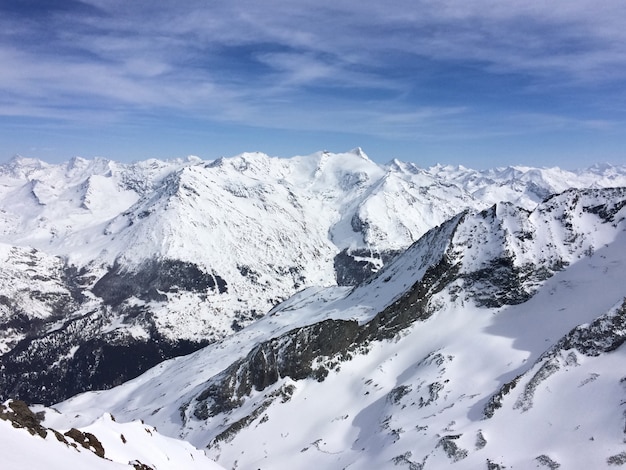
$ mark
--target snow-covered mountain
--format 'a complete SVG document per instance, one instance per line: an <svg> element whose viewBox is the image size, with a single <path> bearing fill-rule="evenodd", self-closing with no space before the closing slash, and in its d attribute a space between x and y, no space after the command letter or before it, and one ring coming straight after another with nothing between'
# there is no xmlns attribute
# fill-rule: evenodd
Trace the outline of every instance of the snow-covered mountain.
<svg viewBox="0 0 626 470"><path fill-rule="evenodd" d="M604 166L578 172L517 167L479 172L461 167L436 167L425 169L395 160L384 166L372 162L361 149L341 154L321 153L281 160L257 152L208 162L195 158L122 164L102 159L88 160L77 158L59 165L18 157L0 167L0 387L0 398L21 398L31 402L52 403L82 391L117 385L167 358L185 354L226 337L259 319L282 301L301 291L296 299L324 286L338 293L363 282L434 227L467 209L481 211L502 200L531 211L547 196L571 188L626 186L626 168Z"/></svg>
<svg viewBox="0 0 626 470"><path fill-rule="evenodd" d="M249 326L190 355L166 361L133 380L111 390L85 393L57 405L49 422L67 427L85 427L107 412L124 422L141 418L167 435L187 440L226 468L392 468L435 469L454 464L454 468L570 468L574 469L607 468L626 464L624 364L626 332L626 188L571 190L547 198L531 210L504 201L481 211L465 210L432 229L372 277L355 287L313 287L303 290Z"/></svg>

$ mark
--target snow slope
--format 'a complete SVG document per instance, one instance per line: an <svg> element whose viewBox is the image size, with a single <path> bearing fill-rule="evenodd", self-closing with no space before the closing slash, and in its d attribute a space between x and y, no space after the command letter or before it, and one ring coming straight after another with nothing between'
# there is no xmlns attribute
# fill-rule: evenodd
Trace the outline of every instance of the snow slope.
<svg viewBox="0 0 626 470"><path fill-rule="evenodd" d="M23 402L6 402L0 411L0 447L3 457L3 467L14 470L23 469L109 469L136 468L162 470L178 468L216 470L222 467L209 460L204 453L185 442L162 436L152 427L139 422L121 424L114 421L111 415L104 415L89 426L83 429L60 430L42 426L38 422L40 418L33 414ZM40 413L59 415L55 410L47 409Z"/></svg>
<svg viewBox="0 0 626 470"><path fill-rule="evenodd" d="M110 390L83 394L57 405L66 426L85 426L109 411L122 421L142 418L167 435L184 438L197 447L208 447L208 455L227 468L440 468L452 464L457 468L603 468L626 463L624 440L624 342L626 338L626 288L622 279L626 266L626 189L570 190L541 202L532 212L505 202L479 212L465 211L426 234L369 281L356 287L311 288L301 292L250 326L191 355L167 361L128 383Z"/></svg>

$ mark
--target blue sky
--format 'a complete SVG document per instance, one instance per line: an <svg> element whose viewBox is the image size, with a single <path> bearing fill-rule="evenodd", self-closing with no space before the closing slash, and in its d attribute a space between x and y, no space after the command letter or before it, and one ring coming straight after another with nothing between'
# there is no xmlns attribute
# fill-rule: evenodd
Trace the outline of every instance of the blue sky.
<svg viewBox="0 0 626 470"><path fill-rule="evenodd" d="M123 161L197 155L207 160L253 150L284 157L310 154L318 150L343 151L359 146L380 163L396 158L426 166L441 163L483 168L516 164L578 168L601 162L626 165L626 2L619 0L504 1L500 0L403 0L379 2L347 0L253 1L3 0L0 6L0 162L19 154L58 163L74 156L101 156Z"/></svg>

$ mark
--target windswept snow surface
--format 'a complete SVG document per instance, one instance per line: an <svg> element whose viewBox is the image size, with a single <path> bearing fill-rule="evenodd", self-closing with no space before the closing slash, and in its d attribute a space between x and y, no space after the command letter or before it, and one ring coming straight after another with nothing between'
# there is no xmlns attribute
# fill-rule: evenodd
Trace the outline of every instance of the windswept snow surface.
<svg viewBox="0 0 626 470"><path fill-rule="evenodd" d="M112 390L82 394L56 406L68 426L86 426L107 411L124 421L142 418L165 434L185 439L197 447L208 447L208 455L227 468L384 468L439 469L454 463L453 468L604 468L626 463L625 424L626 375L624 371L626 327L626 246L624 190L570 191L547 200L531 212L503 203L488 210L460 214L429 233L381 271L374 279L356 288L311 288L301 292L246 329L191 355L164 362L138 378ZM207 384L260 343L297 328L330 319L356 320L362 326L397 301L438 262L445 259L455 274L442 289L427 294L426 315L388 340L373 341L353 350L349 358L318 358L332 365L324 380L281 378L265 388L254 390L230 411L200 418L190 411L206 396Z"/></svg>
<svg viewBox="0 0 626 470"><path fill-rule="evenodd" d="M17 470L47 469L54 470L115 469L134 469L143 464L155 470L185 469L194 470L218 470L223 468L207 458L204 452L193 447L189 443L160 435L154 428L141 422L123 423L116 423L109 414L105 414L89 426L79 430L82 435L92 435L102 447L104 452L104 457L97 456L93 448L86 448L67 434L70 429L54 428L47 429L45 437L31 433L25 428L16 428L10 421L0 419L0 449L2 449L2 468ZM47 416L59 414L55 410L45 409ZM48 421L55 421L54 415Z"/></svg>

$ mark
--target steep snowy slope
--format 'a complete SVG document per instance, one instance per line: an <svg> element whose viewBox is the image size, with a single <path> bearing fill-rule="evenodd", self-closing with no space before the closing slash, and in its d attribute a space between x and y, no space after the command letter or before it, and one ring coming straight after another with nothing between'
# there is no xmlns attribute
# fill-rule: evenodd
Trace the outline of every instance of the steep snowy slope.
<svg viewBox="0 0 626 470"><path fill-rule="evenodd" d="M86 393L58 405L67 426L88 424L107 411L122 420L142 418L168 435L183 437L198 447L208 446L210 456L225 467L267 468L441 468L452 463L459 468L600 468L625 462L623 344L626 337L626 288L622 279L626 265L626 189L570 190L544 201L532 212L505 202L480 212L464 212L431 231L385 267L376 277L355 288L307 289L274 309L269 315L232 336L191 355L163 363L138 378L109 391Z"/></svg>
<svg viewBox="0 0 626 470"><path fill-rule="evenodd" d="M164 359L193 351L244 327L298 291L316 286L353 286L363 282L430 229L465 209L482 210L501 200L511 200L531 211L548 193L571 186L626 185L626 170L614 167L596 167L586 172L572 173L554 169L513 168L481 172L460 168L438 167L427 169L396 161L384 166L372 162L360 148L340 155L326 152L280 160L257 152L208 162L195 157L169 161L150 160L129 165L98 159L92 161L76 158L62 165L50 165L34 159L17 158L0 167L0 281L0 369L0 398L19 398L50 403L87 389L111 387L135 376Z"/></svg>
<svg viewBox="0 0 626 470"><path fill-rule="evenodd" d="M87 428L79 429L58 430L41 425L42 415L58 414L55 410L47 409L34 414L24 402L9 401L0 406L0 447L2 451L2 467L13 470L24 469L100 469L171 469L175 468L216 470L222 467L209 460L204 453L185 442L162 436L152 427L139 422L127 423L117 423L111 415L105 415Z"/></svg>

